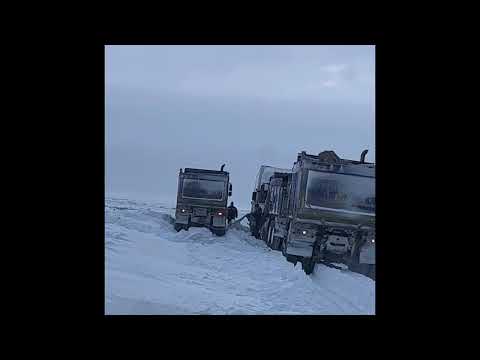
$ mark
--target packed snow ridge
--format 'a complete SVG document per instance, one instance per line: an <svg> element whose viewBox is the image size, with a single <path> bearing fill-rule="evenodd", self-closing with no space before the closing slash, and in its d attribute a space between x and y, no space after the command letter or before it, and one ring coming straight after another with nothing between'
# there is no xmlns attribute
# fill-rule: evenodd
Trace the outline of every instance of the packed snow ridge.
<svg viewBox="0 0 480 360"><path fill-rule="evenodd" d="M307 277L298 263L296 267L286 261L280 252L269 249L263 242L252 237L243 226L229 230L225 236L219 238L204 228L191 228L188 232L183 230L177 233L173 228L173 218L175 210L161 203L136 201L128 199L105 198L105 314L243 314L375 314L375 281L362 275L345 270L334 269L318 264L314 274Z"/></svg>

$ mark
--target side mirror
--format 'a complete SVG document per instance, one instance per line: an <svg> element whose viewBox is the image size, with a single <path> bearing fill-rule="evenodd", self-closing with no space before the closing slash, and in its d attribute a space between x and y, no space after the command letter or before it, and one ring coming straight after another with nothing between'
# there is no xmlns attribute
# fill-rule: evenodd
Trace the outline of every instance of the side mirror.
<svg viewBox="0 0 480 360"><path fill-rule="evenodd" d="M252 201L256 201L256 197L257 193L255 192L253 192L252 195Z"/></svg>

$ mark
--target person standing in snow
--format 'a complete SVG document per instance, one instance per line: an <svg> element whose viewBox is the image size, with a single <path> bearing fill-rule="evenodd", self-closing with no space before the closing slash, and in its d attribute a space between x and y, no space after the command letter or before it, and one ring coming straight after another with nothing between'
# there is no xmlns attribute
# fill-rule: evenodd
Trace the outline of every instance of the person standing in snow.
<svg viewBox="0 0 480 360"><path fill-rule="evenodd" d="M236 219L238 216L238 211L236 207L235 207L233 202L232 201L230 205L227 209L227 214L228 224L230 224L232 220Z"/></svg>
<svg viewBox="0 0 480 360"><path fill-rule="evenodd" d="M259 232L263 224L263 213L261 208L259 204L255 204L255 206L254 211L250 214L253 219L252 234L255 238L259 239Z"/></svg>

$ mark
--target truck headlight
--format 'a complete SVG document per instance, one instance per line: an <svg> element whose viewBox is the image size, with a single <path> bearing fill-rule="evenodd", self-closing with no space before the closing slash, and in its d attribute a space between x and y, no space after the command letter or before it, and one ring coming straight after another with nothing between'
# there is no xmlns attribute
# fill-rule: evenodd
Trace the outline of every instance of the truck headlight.
<svg viewBox="0 0 480 360"><path fill-rule="evenodd" d="M375 243L375 239L372 239L371 242L374 243Z"/></svg>
<svg viewBox="0 0 480 360"><path fill-rule="evenodd" d="M219 216L223 216L223 213L222 212L218 212L217 215Z"/></svg>
<svg viewBox="0 0 480 360"><path fill-rule="evenodd" d="M305 234L306 236L307 232L306 230L302 230L301 232L304 236Z"/></svg>

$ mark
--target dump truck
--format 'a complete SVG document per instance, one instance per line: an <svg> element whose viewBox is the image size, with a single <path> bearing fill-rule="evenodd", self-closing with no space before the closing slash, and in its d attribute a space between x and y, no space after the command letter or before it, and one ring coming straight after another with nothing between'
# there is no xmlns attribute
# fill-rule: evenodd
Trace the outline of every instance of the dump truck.
<svg viewBox="0 0 480 360"><path fill-rule="evenodd" d="M361 273L375 279L375 163L365 162L366 150L362 153L359 161L339 158L334 151L325 151L313 156L303 151L299 153L291 171L275 171L252 195L252 209L257 203L262 205L263 212L260 236L273 250L281 250L287 261L294 263L300 262L306 274L312 274L316 263L323 263L329 266L340 268L344 265L350 270Z"/></svg>
<svg viewBox="0 0 480 360"><path fill-rule="evenodd" d="M176 207L174 228L177 232L181 230L187 230L191 227L208 227L215 235L222 236L225 234L227 226L226 220L227 216L227 207L228 197L232 195L232 185L229 179L229 173L223 170L225 165L222 165L221 170L213 170L190 168L180 169L178 181L177 202Z"/></svg>

